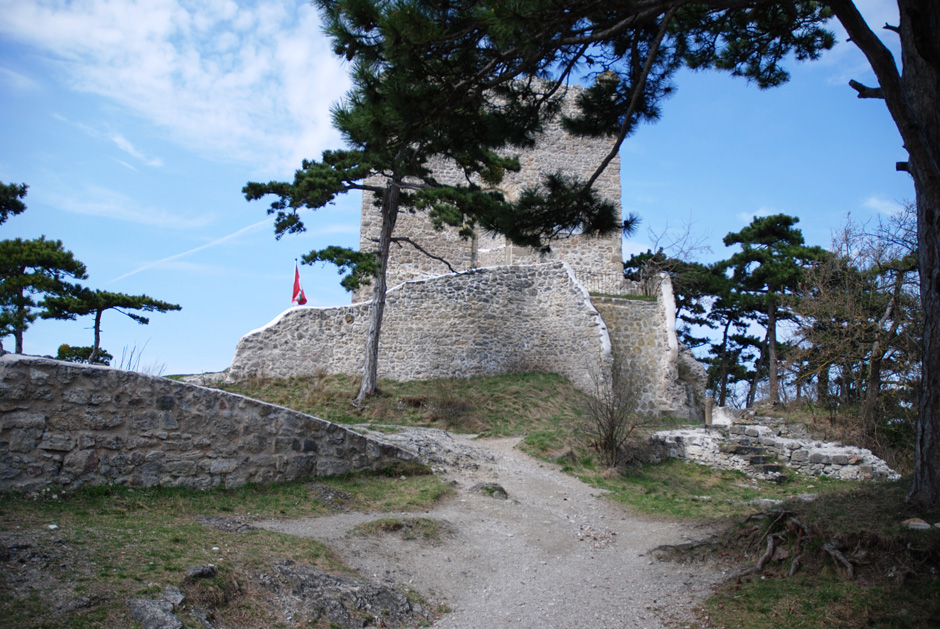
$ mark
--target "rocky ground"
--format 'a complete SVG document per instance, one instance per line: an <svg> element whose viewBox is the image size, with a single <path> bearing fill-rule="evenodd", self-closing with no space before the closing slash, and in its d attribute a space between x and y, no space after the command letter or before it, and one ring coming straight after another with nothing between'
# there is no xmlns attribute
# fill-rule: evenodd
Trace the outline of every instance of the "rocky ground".
<svg viewBox="0 0 940 629"><path fill-rule="evenodd" d="M253 525L289 534L316 538L332 546L351 567L377 584L400 590L413 589L422 595L430 608L450 610L437 618L434 626L445 628L472 628L665 627L680 623L723 575L713 567L658 561L651 552L655 547L708 537L712 531L690 525L632 515L601 497L600 492L561 472L557 467L531 458L517 450L518 439L477 440L436 430L404 429L393 434L375 433L377 437L398 443L425 456L440 473L454 484L458 496L427 512L391 514L339 513L333 516L298 520L271 520ZM438 522L438 535L430 540L393 534L363 535L351 531L359 524L392 517L404 522L423 517Z"/></svg>
<svg viewBox="0 0 940 629"><path fill-rule="evenodd" d="M684 626L701 600L724 575L714 566L663 561L670 553L653 552L659 546L709 538L713 529L633 515L553 465L529 457L517 449L519 438L482 440L431 429L403 428L387 433L364 429L359 429L422 455L455 489L455 496L421 513L366 513L345 511L349 495L313 481L308 488L320 500L336 507L336 515L304 519L258 520L214 515L195 518L199 524L237 533L259 528L322 540L360 575L326 573L297 561L280 561L259 572L241 576L226 605L250 595L259 610L248 623L217 613L216 604L197 595L200 581L216 576L215 566L189 566L184 584L149 584L161 592L127 601L129 615L147 629L182 629L183 625L214 629L273 626L359 627L370 626L397 627L433 626L444 628L651 628ZM0 596L15 591L44 600L47 606L41 626L65 625L73 614L98 607L108 595L75 596L77 577L93 578L94 566L81 564L70 545L50 530L39 534L15 531L0 534L0 565L10 569L0 581ZM67 568L70 579L61 583L51 565Z"/></svg>

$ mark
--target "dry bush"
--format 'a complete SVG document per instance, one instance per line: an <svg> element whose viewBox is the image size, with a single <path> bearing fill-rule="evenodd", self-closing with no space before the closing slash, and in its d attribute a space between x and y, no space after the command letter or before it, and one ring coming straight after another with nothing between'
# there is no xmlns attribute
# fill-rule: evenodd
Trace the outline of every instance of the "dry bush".
<svg viewBox="0 0 940 629"><path fill-rule="evenodd" d="M582 418L579 429L586 437L590 446L597 451L606 467L620 469L643 461L644 440L640 438L639 429L655 423L652 418L641 414L637 411L642 392L637 388L629 365L615 354L610 374L607 378L596 370L590 370L592 389L583 399L581 406Z"/></svg>
<svg viewBox="0 0 940 629"><path fill-rule="evenodd" d="M443 421L448 429L456 429L469 430L479 424L473 413L475 406L467 397L459 392L454 378L434 380L433 385L433 394L429 396L426 402L428 417L431 421Z"/></svg>

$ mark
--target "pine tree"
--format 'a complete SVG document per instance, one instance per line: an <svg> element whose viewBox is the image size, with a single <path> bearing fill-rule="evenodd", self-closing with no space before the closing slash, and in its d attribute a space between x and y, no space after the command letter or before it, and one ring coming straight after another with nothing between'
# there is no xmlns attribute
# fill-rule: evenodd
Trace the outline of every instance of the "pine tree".
<svg viewBox="0 0 940 629"><path fill-rule="evenodd" d="M26 210L26 206L21 199L26 197L28 186L24 184L5 184L0 181L0 226L4 223L11 217L19 214Z"/></svg>
<svg viewBox="0 0 940 629"><path fill-rule="evenodd" d="M89 363L95 363L99 355L101 324L102 316L105 311L113 309L142 325L149 324L149 318L129 311L158 312L162 313L181 310L181 306L154 299L146 295L134 295L82 288L70 294L50 297L45 300L46 311L40 314L41 318L62 319L73 319L79 316L94 314L94 340L88 360Z"/></svg>
<svg viewBox="0 0 940 629"><path fill-rule="evenodd" d="M788 316L784 311L784 296L798 288L808 266L823 259L826 254L820 247L805 247L801 231L793 227L799 219L795 217L780 214L764 217L757 217L746 227L739 232L729 234L722 240L726 246L738 245L742 248L719 266L731 272L730 278L742 302L760 310L766 314L766 331L767 361L769 381L769 397L773 403L779 402L777 324L781 316Z"/></svg>
<svg viewBox="0 0 940 629"><path fill-rule="evenodd" d="M86 279L86 267L69 251L65 250L61 241L41 238L31 240L16 239L0 241L0 337L12 334L15 339L15 353L23 353L23 333L40 315L45 309L45 299L52 297L64 297L75 293L79 286L66 280L70 279ZM44 301L37 301L41 296Z"/></svg>
<svg viewBox="0 0 940 629"><path fill-rule="evenodd" d="M552 236L578 228L587 234L605 233L618 228L616 206L557 174L549 176L543 188L525 190L513 204L494 189L507 171L518 170L518 161L506 148L530 146L543 121L533 112L547 105L538 81L496 86L449 73L447 59L416 53L416 46L398 36L407 30L424 41L439 35L438 23L450 10L434 3L423 12L396 4L317 0L336 51L352 62L353 89L333 112L333 125L342 132L349 149L324 152L320 161L304 161L293 182L248 183L243 190L249 201L271 194L278 196L267 212L275 215L276 237L305 230L299 210L321 208L341 194L357 190L370 195L381 210L381 230L375 253L332 247L304 255L303 262L331 261L347 272L342 285L351 290L368 281L374 282L362 383L356 402L376 391L378 348L385 301L387 261L398 215L404 211L425 211L436 226L455 226L463 237L471 237L478 228L503 234L516 244L544 248ZM444 163L454 165L466 180L458 185L446 185L436 179L432 167ZM488 61L487 56L471 49L461 59L462 68L482 68Z"/></svg>

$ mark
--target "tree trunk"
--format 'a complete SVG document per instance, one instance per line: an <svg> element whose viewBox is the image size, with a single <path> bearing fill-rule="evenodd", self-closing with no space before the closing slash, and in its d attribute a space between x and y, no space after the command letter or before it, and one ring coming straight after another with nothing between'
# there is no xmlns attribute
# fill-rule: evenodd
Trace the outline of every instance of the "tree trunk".
<svg viewBox="0 0 940 629"><path fill-rule="evenodd" d="M723 333L720 372L718 382L719 387L718 406L724 407L726 404L728 385L728 342L729 330L731 323L730 318L726 323Z"/></svg>
<svg viewBox="0 0 940 629"><path fill-rule="evenodd" d="M824 403L828 409L830 396L830 364L827 362L826 364L820 367L817 373L817 403Z"/></svg>
<svg viewBox="0 0 940 629"><path fill-rule="evenodd" d="M356 404L362 403L365 398L374 394L377 386L377 369L379 340L386 299L387 285L387 268L391 239L398 215L400 192L399 179L391 179L385 190L382 208L382 222L378 250L375 255L378 259L378 273L374 281L373 296L370 308L370 319L365 352L362 382L359 392L355 400Z"/></svg>
<svg viewBox="0 0 940 629"><path fill-rule="evenodd" d="M97 357L100 345L100 330L103 311L99 309L95 312L94 331L94 342L92 351L89 357L89 364L94 364Z"/></svg>
<svg viewBox="0 0 940 629"><path fill-rule="evenodd" d="M768 351L769 398L775 405L779 400L779 394L777 364L776 318L776 306L772 298L771 299L768 308L767 341Z"/></svg>
<svg viewBox="0 0 940 629"><path fill-rule="evenodd" d="M924 507L940 506L940 43L936 36L940 29L940 4L934 0L897 0L900 13L899 31L902 53L903 77L893 56L869 27L850 0L830 0L829 4L855 44L866 56L876 75L889 111L901 135L909 160L904 169L913 176L918 216L918 258L924 319L922 380L917 428L914 477L908 500Z"/></svg>

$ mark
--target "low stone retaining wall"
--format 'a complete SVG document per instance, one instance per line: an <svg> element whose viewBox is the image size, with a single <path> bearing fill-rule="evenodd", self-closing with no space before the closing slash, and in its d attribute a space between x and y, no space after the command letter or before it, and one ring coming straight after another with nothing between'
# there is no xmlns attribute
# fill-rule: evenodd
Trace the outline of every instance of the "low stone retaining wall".
<svg viewBox="0 0 940 629"><path fill-rule="evenodd" d="M756 451L761 450L781 465L807 475L824 476L846 480L897 480L900 476L869 450L852 446L845 446L835 442L824 442L780 435L784 428L755 424L751 425L733 425L728 427L687 429L656 432L651 438L654 444L659 445L664 456L689 460L720 469L739 470L754 476L765 476L763 468L752 463L752 458L763 456Z"/></svg>
<svg viewBox="0 0 940 629"><path fill-rule="evenodd" d="M8 354L0 357L0 491L31 491L50 484L72 488L88 484L168 485L201 488L284 481L305 477L376 469L416 460L416 456L394 446L373 441L346 428L302 413L232 394L132 372Z"/></svg>

